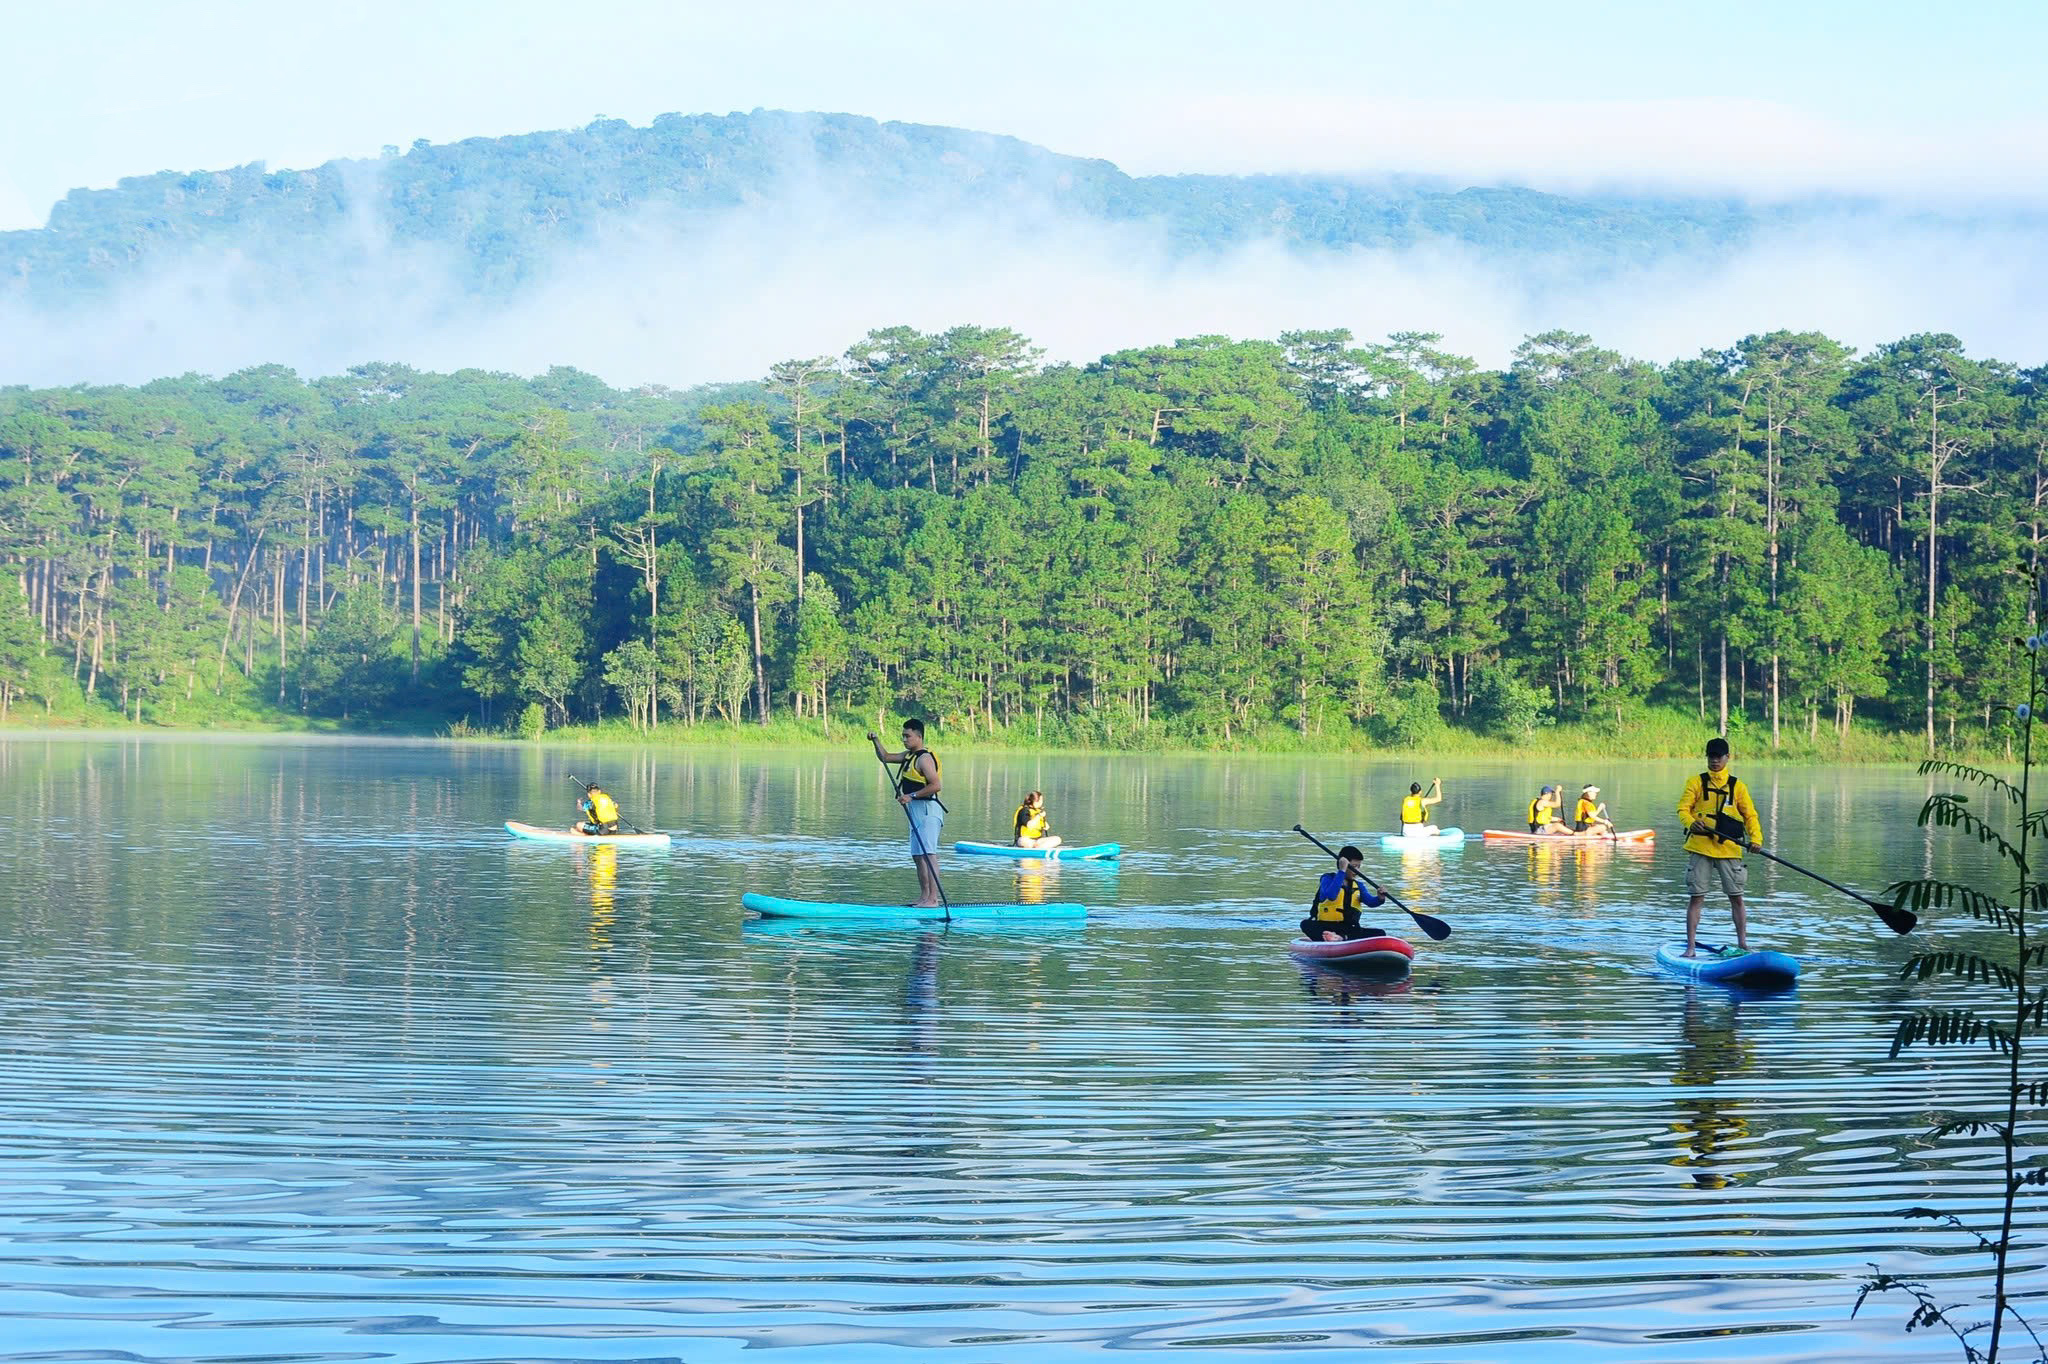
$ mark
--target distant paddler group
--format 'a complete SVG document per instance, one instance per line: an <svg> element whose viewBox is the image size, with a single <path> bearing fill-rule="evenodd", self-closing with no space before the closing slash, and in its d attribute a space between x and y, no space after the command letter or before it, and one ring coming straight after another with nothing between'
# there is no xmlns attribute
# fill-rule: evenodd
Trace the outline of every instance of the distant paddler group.
<svg viewBox="0 0 2048 1364"><path fill-rule="evenodd" d="M1779 988L1797 978L1798 962L1783 954L1751 948L1745 855L1754 852L1869 905L1894 932L1907 933L1916 923L1913 914L1846 888L1765 849L1761 818L1746 785L1732 772L1730 744L1717 735L1705 744L1706 768L1685 782L1675 809L1685 839L1687 896L1684 941L1657 949L1657 962L1680 976L1735 985ZM865 736L888 781L888 794L903 811L919 898L901 906L802 900L748 893L742 903L765 915L821 918L900 914L947 919L1085 915L1085 905L1024 899L1016 903L954 904L945 892L937 857L946 816L941 759L927 741L924 722L912 716L901 725L901 750L887 750L874 732ZM1387 929L1364 922L1364 911L1392 903L1432 940L1445 940L1452 930L1443 919L1413 909L1365 871L1365 853L1354 843L1333 850L1298 823L1292 828L1333 859L1335 868L1320 875L1290 953L1320 963L1405 969L1414 949ZM1526 807L1526 831L1486 830L1486 839L1589 847L1650 844L1654 829L1619 831L1597 783L1582 784L1568 824L1562 817L1562 783L1544 783ZM1071 846L1055 833L1043 790L1026 790L1010 815L1009 839L999 843L955 842L956 851L1034 861L1115 858L1116 844ZM559 842L668 844L668 834L650 834L624 819L619 802L600 783L569 776L578 788L575 822L566 830L505 823L519 838ZM1440 777L1411 782L1398 802L1398 832L1381 835L1381 846L1401 852L1456 847L1465 835L1457 828L1440 828L1431 817L1446 799ZM1700 941L1700 922L1706 897L1718 893L1728 900L1735 942L1720 948Z"/></svg>

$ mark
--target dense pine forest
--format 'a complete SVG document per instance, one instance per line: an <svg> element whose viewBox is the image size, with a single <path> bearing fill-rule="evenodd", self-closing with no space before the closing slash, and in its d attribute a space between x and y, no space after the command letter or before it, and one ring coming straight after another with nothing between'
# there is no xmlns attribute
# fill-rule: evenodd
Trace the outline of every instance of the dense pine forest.
<svg viewBox="0 0 2048 1364"><path fill-rule="evenodd" d="M1466 730L1524 739L1557 721L1626 731L1672 711L1763 746L1824 746L1871 727L1909 733L1930 750L2003 743L2009 637L2038 628L2011 571L2040 553L2048 496L2045 372L1969 357L1949 335L1915 335L1860 355L1820 334L1773 333L1665 366L1628 360L1576 334L1531 337L1506 371L1485 371L1416 333L1364 345L1342 330L1288 333L1273 341L1201 337L1054 367L1011 330L962 327L940 334L878 329L834 357L792 359L745 386L619 391L572 369L533 378L372 365L312 381L276 367L110 388L0 390L0 670L0 719L205 725L331 716L353 725L536 731L603 719L671 732L711 721L860 725L893 710L929 714L956 735L1112 746L1415 746Z"/></svg>

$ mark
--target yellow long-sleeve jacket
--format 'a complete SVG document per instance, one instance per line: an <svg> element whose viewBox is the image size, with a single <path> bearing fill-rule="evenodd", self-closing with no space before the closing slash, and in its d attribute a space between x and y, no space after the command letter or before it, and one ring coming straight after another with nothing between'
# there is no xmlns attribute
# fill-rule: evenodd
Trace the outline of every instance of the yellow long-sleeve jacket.
<svg viewBox="0 0 2048 1364"><path fill-rule="evenodd" d="M1689 778L1676 808L1682 829L1689 830L1696 819L1703 819L1711 823L1715 815L1732 806L1736 814L1744 821L1749 840L1760 845L1764 841L1760 820L1746 785L1739 782L1731 771L1722 773L1721 782L1715 782L1709 772ZM1684 844L1685 850L1716 858L1740 858L1743 854L1742 844L1710 835L1693 833L1688 836Z"/></svg>

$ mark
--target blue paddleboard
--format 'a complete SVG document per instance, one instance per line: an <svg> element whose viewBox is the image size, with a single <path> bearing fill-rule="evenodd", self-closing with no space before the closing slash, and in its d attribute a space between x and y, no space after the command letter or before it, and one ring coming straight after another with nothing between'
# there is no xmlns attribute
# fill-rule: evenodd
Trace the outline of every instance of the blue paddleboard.
<svg viewBox="0 0 2048 1364"><path fill-rule="evenodd" d="M1034 860L1092 860L1115 859L1120 855L1120 845L1115 843L1076 846L1060 845L1053 848L1025 848L1012 845L957 840L952 846L955 854L992 856Z"/></svg>
<svg viewBox="0 0 2048 1364"><path fill-rule="evenodd" d="M743 906L767 917L823 919L842 918L994 919L1077 918L1086 916L1086 905L1074 902L1030 903L953 903L950 908L938 907L925 908L899 904L866 904L801 900L750 892L743 895Z"/></svg>
<svg viewBox="0 0 2048 1364"><path fill-rule="evenodd" d="M1656 950L1656 959L1660 967L1680 976L1712 983L1756 989L1784 988L1796 983L1799 972L1798 960L1788 954L1769 950L1758 950L1733 956L1723 956L1707 944L1698 944L1696 957L1685 958L1683 943L1662 945Z"/></svg>
<svg viewBox="0 0 2048 1364"><path fill-rule="evenodd" d="M1383 834L1380 838L1380 846L1387 851L1416 851L1441 848L1460 847L1467 837L1460 827L1441 828L1435 835L1411 836L1399 833Z"/></svg>

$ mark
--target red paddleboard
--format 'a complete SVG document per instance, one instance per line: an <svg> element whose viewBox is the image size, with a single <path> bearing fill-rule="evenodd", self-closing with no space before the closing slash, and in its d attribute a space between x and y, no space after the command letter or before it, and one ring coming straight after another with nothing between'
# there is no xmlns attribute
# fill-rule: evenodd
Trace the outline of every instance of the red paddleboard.
<svg viewBox="0 0 2048 1364"><path fill-rule="evenodd" d="M1295 938L1288 943L1288 952L1297 958L1333 964L1380 967L1385 968L1406 968L1414 955L1413 948L1405 941L1393 936L1378 936L1332 942Z"/></svg>
<svg viewBox="0 0 2048 1364"><path fill-rule="evenodd" d="M1614 834L1534 834L1526 832L1489 829L1483 831L1483 840L1490 842L1509 842L1539 844L1559 843L1592 846L1604 846L1616 844L1646 844L1654 842L1656 830L1648 828L1644 829L1618 831Z"/></svg>

